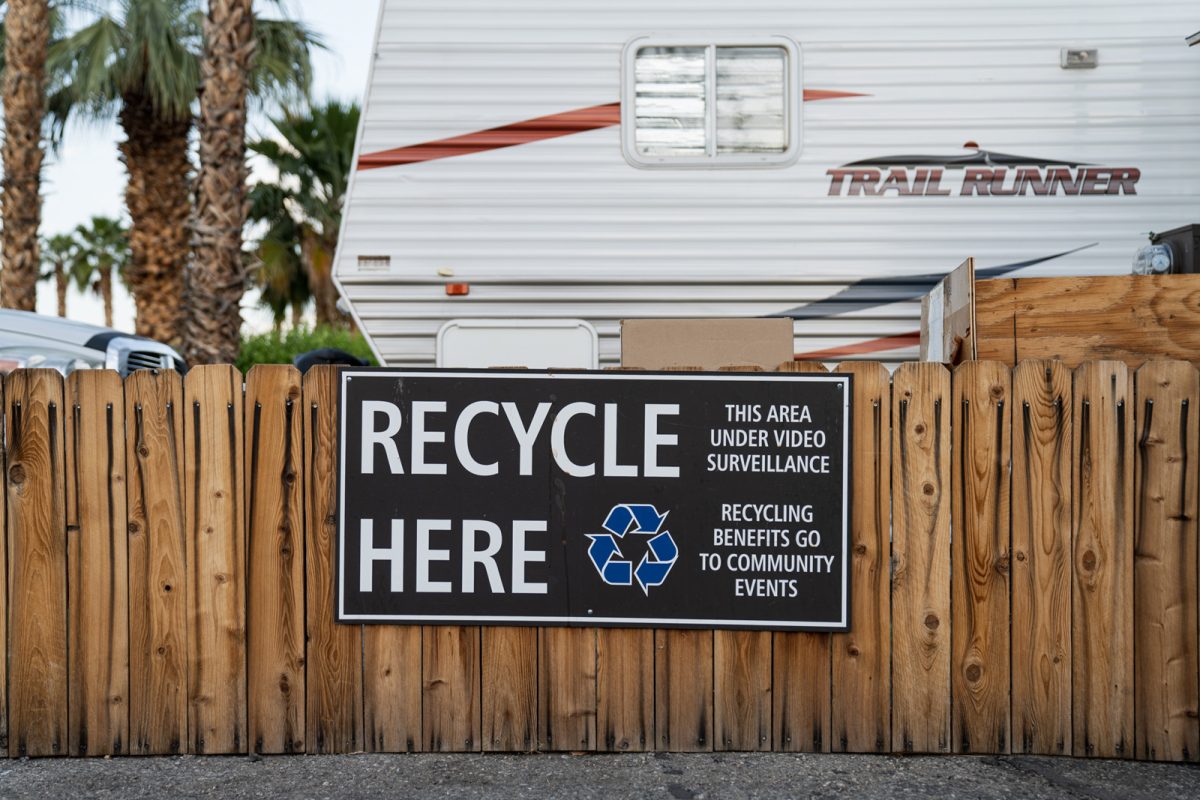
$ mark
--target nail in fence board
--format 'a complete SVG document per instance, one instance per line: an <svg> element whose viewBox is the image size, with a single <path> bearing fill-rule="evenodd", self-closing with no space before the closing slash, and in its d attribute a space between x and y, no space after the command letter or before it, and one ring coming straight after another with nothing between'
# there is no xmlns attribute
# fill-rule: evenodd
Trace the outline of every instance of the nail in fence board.
<svg viewBox="0 0 1200 800"><path fill-rule="evenodd" d="M905 363L893 375L892 439L893 509L893 576L892 580L893 672L892 749L903 752L948 752L950 748L950 451L950 373L939 363Z"/></svg>
<svg viewBox="0 0 1200 800"><path fill-rule="evenodd" d="M851 443L853 450L851 486L851 579L852 595L850 632L832 637L832 694L831 749L840 752L889 752L891 748L891 614L890 593L891 533L891 380L886 368L877 363L850 362L840 365L837 371L853 373L853 413ZM786 742L777 742L777 747L786 747Z"/></svg>
<svg viewBox="0 0 1200 800"><path fill-rule="evenodd" d="M654 632L649 629L603 629L597 629L597 727L600 749L617 752L644 751L652 747L654 719L654 646Z"/></svg>
<svg viewBox="0 0 1200 800"><path fill-rule="evenodd" d="M247 526L247 633L248 721L251 750L258 753L303 753L305 744L304 519L301 461L303 450L299 371L289 365L258 365L247 372L245 392L245 458Z"/></svg>
<svg viewBox="0 0 1200 800"><path fill-rule="evenodd" d="M304 518L304 559L306 571L306 675L305 748L307 753L342 753L363 750L362 626L334 624L334 595L337 476L336 410L337 406L337 368L323 365L312 367L302 378L302 399L295 413L303 419L305 513Z"/></svg>
<svg viewBox="0 0 1200 800"><path fill-rule="evenodd" d="M952 528L955 536L951 549L952 575L952 672L953 748L955 752L1007 753L1010 745L1009 561L1010 557L1009 488L1011 368L994 360L963 363L954 371L952 401Z"/></svg>
<svg viewBox="0 0 1200 800"><path fill-rule="evenodd" d="M106 370L82 370L71 373L66 382L66 486L68 555L69 746L71 755L115 755L125 753L129 742L129 618L128 535L126 511L124 391L119 374Z"/></svg>
<svg viewBox="0 0 1200 800"><path fill-rule="evenodd" d="M771 687L773 737L759 742L758 748L800 752L828 752L831 744L831 644L834 639L831 634L784 632L776 632L772 634L771 669ZM828 372L822 362L790 361L777 366L779 372Z"/></svg>
<svg viewBox="0 0 1200 800"><path fill-rule="evenodd" d="M1113 361L1086 362L1074 371L1074 466L1075 472L1073 630L1073 744L1075 756L1125 757L1133 754L1133 509L1133 434L1132 379L1125 363Z"/></svg>
<svg viewBox="0 0 1200 800"><path fill-rule="evenodd" d="M482 746L483 751L512 752L533 751L536 745L537 717L537 682L538 668L537 627L496 627L481 628L482 724L483 735Z"/></svg>
<svg viewBox="0 0 1200 800"><path fill-rule="evenodd" d="M714 635L712 631L659 629L654 631L655 689L655 749L681 752L709 751L713 749L714 659ZM668 371L700 371L697 367L675 366Z"/></svg>
<svg viewBox="0 0 1200 800"><path fill-rule="evenodd" d="M1135 726L1136 758L1171 761L1194 761L1200 758L1200 722L1198 718L1197 603L1197 464L1200 459L1197 412L1200 407L1200 379L1191 363L1180 361L1149 361L1136 372L1137 432L1136 436L1134 600L1135 618Z"/></svg>
<svg viewBox="0 0 1200 800"><path fill-rule="evenodd" d="M539 628L540 646L538 680L540 722L539 727L539 748L543 750L572 751L596 750L596 661L595 628Z"/></svg>
<svg viewBox="0 0 1200 800"><path fill-rule="evenodd" d="M185 377L184 446L188 581L189 746L192 753L244 753L247 749L247 698L245 594L246 550L244 535L243 414L242 374L233 367L222 365L193 367Z"/></svg>
<svg viewBox="0 0 1200 800"><path fill-rule="evenodd" d="M432 752L479 751L481 742L480 665L480 628L476 626L426 626L422 632L423 658L423 689L422 696L424 745L426 750Z"/></svg>
<svg viewBox="0 0 1200 800"><path fill-rule="evenodd" d="M1072 753L1072 634L1071 615L1072 443L1073 437L1072 372L1059 361L1030 360L1021 362L1013 372L1011 517L1013 542L1011 646L1012 650L1012 750L1018 753L1061 755Z"/></svg>
<svg viewBox="0 0 1200 800"><path fill-rule="evenodd" d="M362 682L365 749L369 752L414 752L423 749L422 716L422 628L418 626L362 625Z"/></svg>
<svg viewBox="0 0 1200 800"><path fill-rule="evenodd" d="M8 644L9 756L66 755L68 747L67 581L64 494L64 466L63 379L56 370L20 370L5 377L7 463L8 609L11 616Z"/></svg>

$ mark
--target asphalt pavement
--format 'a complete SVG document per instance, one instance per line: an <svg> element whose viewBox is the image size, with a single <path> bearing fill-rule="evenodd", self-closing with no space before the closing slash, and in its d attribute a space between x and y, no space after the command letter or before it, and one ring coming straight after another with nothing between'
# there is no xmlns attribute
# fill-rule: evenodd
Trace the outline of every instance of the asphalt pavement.
<svg viewBox="0 0 1200 800"><path fill-rule="evenodd" d="M904 757L853 755L709 754L549 755L381 755L242 757L156 757L104 759L49 759L0 762L0 798L361 798L373 800L395 797L430 798L665 798L672 800L731 798L1092 798L1100 800L1162 800L1200 798L1200 766L1034 757Z"/></svg>

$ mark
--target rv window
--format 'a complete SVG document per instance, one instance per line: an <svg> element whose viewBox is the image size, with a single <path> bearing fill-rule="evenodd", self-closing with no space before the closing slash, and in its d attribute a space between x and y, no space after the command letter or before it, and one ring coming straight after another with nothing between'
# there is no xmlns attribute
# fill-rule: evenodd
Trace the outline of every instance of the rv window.
<svg viewBox="0 0 1200 800"><path fill-rule="evenodd" d="M635 40L626 47L626 82L622 116L624 126L623 145L627 158L637 166L680 166L707 167L784 165L794 160L799 150L799 73L796 45L773 36L769 43L727 44L699 44Z"/></svg>

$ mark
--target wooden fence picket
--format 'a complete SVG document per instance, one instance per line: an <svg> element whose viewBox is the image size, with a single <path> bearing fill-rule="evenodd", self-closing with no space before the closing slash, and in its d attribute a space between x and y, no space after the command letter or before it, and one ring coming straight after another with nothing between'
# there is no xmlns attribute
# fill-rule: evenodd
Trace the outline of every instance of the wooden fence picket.
<svg viewBox="0 0 1200 800"><path fill-rule="evenodd" d="M538 662L537 629L532 627L484 627L481 631L482 650L481 654L483 751L518 752L535 750L538 720L537 708Z"/></svg>
<svg viewBox="0 0 1200 800"><path fill-rule="evenodd" d="M586 751L596 749L596 632L594 628L547 627L538 630L539 647L538 670L539 749L555 751Z"/></svg>
<svg viewBox="0 0 1200 800"><path fill-rule="evenodd" d="M975 361L961 364L953 374L952 415L952 550L952 672L953 748L955 752L1007 753L1010 746L1010 711L1009 564L1011 549L1009 518L1009 462L1011 451L1011 370L1001 362Z"/></svg>
<svg viewBox="0 0 1200 800"><path fill-rule="evenodd" d="M853 395L851 505L851 632L832 637L831 693L831 748L838 752L891 752L891 560L890 521L892 497L891 454L892 393L890 375L880 363L846 362L836 371L853 374Z"/></svg>
<svg viewBox="0 0 1200 800"><path fill-rule="evenodd" d="M65 456L64 443L64 393L62 377L56 370L40 369L13 372L4 379L7 462L8 610L10 617L8 636L8 694L9 754L14 757L64 755L68 752L67 554L64 499Z"/></svg>
<svg viewBox="0 0 1200 800"><path fill-rule="evenodd" d="M481 720L480 630L479 626L425 626L422 632L422 717L424 749L431 752L450 752L473 751L481 749Z"/></svg>
<svg viewBox="0 0 1200 800"><path fill-rule="evenodd" d="M184 417L185 510L188 576L188 646L189 748L192 753L222 754L247 752L246 590L246 557L243 486L243 386L241 373L231 366L201 366L190 369L184 383L185 406Z"/></svg>
<svg viewBox="0 0 1200 800"><path fill-rule="evenodd" d="M1123 361L1087 362L1076 368L1074 380L1074 424L1073 635L1073 745L1075 756L1126 757L1133 754L1134 697L1133 574L1134 495L1133 490L1133 435L1135 427L1132 377Z"/></svg>
<svg viewBox="0 0 1200 800"><path fill-rule="evenodd" d="M251 749L257 753L292 753L305 751L305 688L304 510L302 476L303 447L300 373L290 365L262 365L253 367L245 377L245 476L247 587L246 629L247 633L248 728Z"/></svg>
<svg viewBox="0 0 1200 800"><path fill-rule="evenodd" d="M950 751L950 669L951 665L950 564L950 410L951 388L950 373L939 363L905 363L893 375L892 440L893 510L892 647L892 749L902 752L946 752Z"/></svg>
<svg viewBox="0 0 1200 800"><path fill-rule="evenodd" d="M1197 414L1200 409L1200 377L1191 363L1180 361L1150 361L1138 369L1135 378L1137 421L1136 437L1134 591L1135 756L1141 760L1194 761L1200 758L1200 737L1197 624L1197 484L1200 455Z"/></svg>
<svg viewBox="0 0 1200 800"><path fill-rule="evenodd" d="M1072 628L1071 624L1072 560L1072 448L1073 432L1072 372L1059 361L1023 361L1013 372L1013 404L1011 521L1013 544L1011 645L1013 752L1060 755L1072 753Z"/></svg>
<svg viewBox="0 0 1200 800"><path fill-rule="evenodd" d="M337 494L337 367L313 366L302 378L302 399L297 412L303 421L304 562L306 570L306 673L305 750L309 753L356 752L364 747L363 714L362 626L335 624L335 565Z"/></svg>
<svg viewBox="0 0 1200 800"><path fill-rule="evenodd" d="M67 563L68 567L69 741L71 755L118 755L127 751L130 739L129 718L129 631L128 528L126 501L125 403L122 381L114 371L82 370L72 373L66 381L65 426Z"/></svg>

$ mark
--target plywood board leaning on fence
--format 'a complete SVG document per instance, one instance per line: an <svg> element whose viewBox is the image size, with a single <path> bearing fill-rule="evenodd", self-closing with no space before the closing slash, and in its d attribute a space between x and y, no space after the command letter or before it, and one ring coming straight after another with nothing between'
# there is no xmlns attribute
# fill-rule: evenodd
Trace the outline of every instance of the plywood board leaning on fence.
<svg viewBox="0 0 1200 800"><path fill-rule="evenodd" d="M16 757L65 755L68 749L67 572L64 496L64 471L63 379L58 372L48 369L15 371L4 380L7 457L8 611L11 616L8 641L9 754Z"/></svg>
<svg viewBox="0 0 1200 800"><path fill-rule="evenodd" d="M1011 649L1012 653L1012 751L1020 753L1062 755L1072 753L1071 695L1072 669L1071 595L1072 463L1072 372L1059 361L1024 361L1013 371L1012 464L1011 516L1013 536Z"/></svg>
<svg viewBox="0 0 1200 800"><path fill-rule="evenodd" d="M952 669L953 749L957 752L1005 753L1010 747L1010 653L1009 624L1010 498L1009 473L1011 418L1011 374L1007 365L990 361L974 361L959 365L953 376L952 421L952 525L955 535L952 550Z"/></svg>
<svg viewBox="0 0 1200 800"><path fill-rule="evenodd" d="M1149 760L1194 761L1200 758L1200 736L1197 629L1197 465L1200 461L1197 412L1200 407L1200 379L1191 363L1180 361L1149 361L1136 371L1137 444L1135 484L1134 622L1135 728L1136 758Z"/></svg>
<svg viewBox="0 0 1200 800"><path fill-rule="evenodd" d="M66 382L66 486L69 604L69 731L71 755L115 755L125 753L129 745L129 634L128 525L126 513L126 488L125 407L121 377L112 371L82 370L71 373Z"/></svg>
<svg viewBox="0 0 1200 800"><path fill-rule="evenodd" d="M188 606L189 750L195 753L242 753L247 751L246 706L246 554L244 525L243 418L242 373L230 366L198 366L190 370L185 380L184 447L186 515L187 524Z"/></svg>
<svg viewBox="0 0 1200 800"><path fill-rule="evenodd" d="M1073 597L1073 745L1075 755L1125 757L1133 753L1133 508L1133 387L1128 368L1121 361L1086 362L1075 370L1073 459L1075 468L1073 551L1074 582Z"/></svg>
<svg viewBox="0 0 1200 800"><path fill-rule="evenodd" d="M950 375L940 363L905 363L893 375L892 441L893 509L893 575L892 590L893 670L892 747L900 752L948 752L950 748L950 461Z"/></svg>

